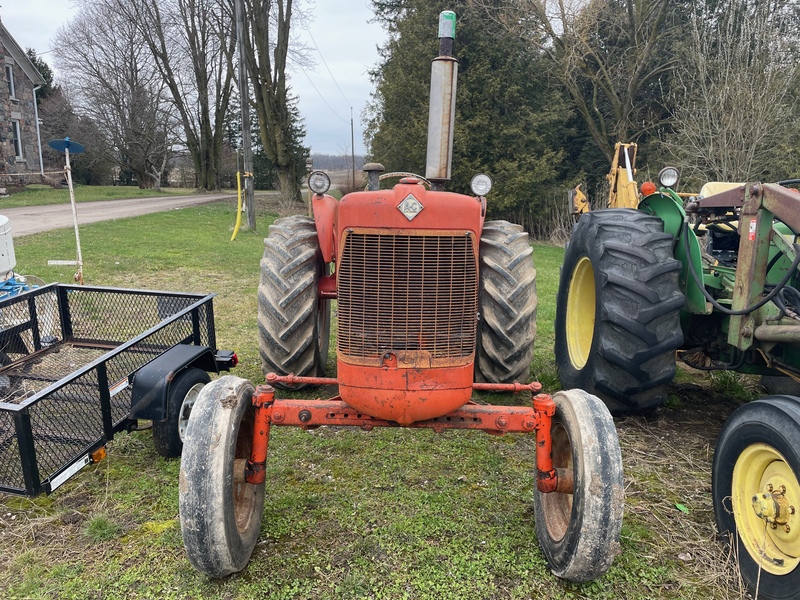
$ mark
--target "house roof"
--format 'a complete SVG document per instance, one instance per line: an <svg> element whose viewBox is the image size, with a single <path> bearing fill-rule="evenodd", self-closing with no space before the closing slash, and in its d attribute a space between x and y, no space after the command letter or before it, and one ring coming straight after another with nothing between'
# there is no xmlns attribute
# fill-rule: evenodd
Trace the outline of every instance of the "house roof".
<svg viewBox="0 0 800 600"><path fill-rule="evenodd" d="M43 85L45 81L28 56L17 43L0 20L0 42L6 49L30 80L36 85Z"/></svg>

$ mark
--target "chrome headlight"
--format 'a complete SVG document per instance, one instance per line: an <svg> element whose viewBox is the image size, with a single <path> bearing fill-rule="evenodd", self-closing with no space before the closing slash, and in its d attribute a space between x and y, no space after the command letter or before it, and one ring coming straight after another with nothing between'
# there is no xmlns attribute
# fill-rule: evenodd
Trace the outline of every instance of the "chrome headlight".
<svg viewBox="0 0 800 600"><path fill-rule="evenodd" d="M677 168L673 167L665 167L659 172L658 179L661 186L669 188L676 188L679 178L679 172Z"/></svg>
<svg viewBox="0 0 800 600"><path fill-rule="evenodd" d="M308 178L308 184L310 189L317 194L324 194L330 187L331 181L328 175L321 171L313 171Z"/></svg>
<svg viewBox="0 0 800 600"><path fill-rule="evenodd" d="M470 185L472 192L477 196L486 196L492 188L492 180L487 174L477 174L472 179Z"/></svg>

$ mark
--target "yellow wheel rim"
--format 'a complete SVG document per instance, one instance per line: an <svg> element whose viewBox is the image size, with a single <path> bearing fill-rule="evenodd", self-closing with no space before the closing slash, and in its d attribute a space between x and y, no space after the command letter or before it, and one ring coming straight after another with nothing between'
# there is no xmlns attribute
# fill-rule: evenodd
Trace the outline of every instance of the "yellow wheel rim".
<svg viewBox="0 0 800 600"><path fill-rule="evenodd" d="M760 443L748 446L739 456L733 470L731 498L734 517L739 536L745 548L755 562L762 565L763 570L774 575L783 576L794 570L800 562L800 512L800 483L783 455L769 445ZM757 515L752 504L755 494L781 493L795 512L788 515L788 522L771 524Z"/></svg>
<svg viewBox="0 0 800 600"><path fill-rule="evenodd" d="M566 338L569 357L574 368L579 370L585 366L588 360L592 345L595 321L595 308L596 304L595 289L595 279L591 261L585 256L579 259L573 271L568 290L566 317Z"/></svg>

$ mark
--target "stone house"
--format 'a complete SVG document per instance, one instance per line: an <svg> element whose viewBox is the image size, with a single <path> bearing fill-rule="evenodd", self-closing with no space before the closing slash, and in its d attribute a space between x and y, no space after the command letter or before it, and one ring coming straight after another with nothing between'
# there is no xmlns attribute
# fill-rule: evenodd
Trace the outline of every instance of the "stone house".
<svg viewBox="0 0 800 600"><path fill-rule="evenodd" d="M3 81L0 85L0 185L24 183L23 178L8 175L29 173L38 176L41 171L41 144L37 125L38 109L36 102L36 90L44 84L44 80L24 51L20 47L0 20L0 61L3 67Z"/></svg>

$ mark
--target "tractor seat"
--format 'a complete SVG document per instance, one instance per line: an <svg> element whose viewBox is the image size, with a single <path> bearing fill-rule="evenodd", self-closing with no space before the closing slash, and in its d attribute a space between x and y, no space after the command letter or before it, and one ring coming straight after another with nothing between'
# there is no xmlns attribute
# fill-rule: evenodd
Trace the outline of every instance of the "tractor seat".
<svg viewBox="0 0 800 600"><path fill-rule="evenodd" d="M734 189L743 185L743 183L721 182L708 182L703 185L699 193L699 198L705 198L720 193Z"/></svg>

